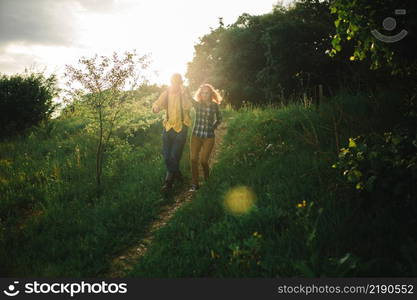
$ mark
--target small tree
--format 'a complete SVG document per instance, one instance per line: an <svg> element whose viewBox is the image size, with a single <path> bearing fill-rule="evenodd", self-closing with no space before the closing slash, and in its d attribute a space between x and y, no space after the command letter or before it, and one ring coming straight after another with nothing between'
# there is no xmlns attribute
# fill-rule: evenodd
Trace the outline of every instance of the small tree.
<svg viewBox="0 0 417 300"><path fill-rule="evenodd" d="M115 52L109 57L96 55L91 58L82 57L79 61L79 66L75 67L66 64L65 76L67 79L68 92L71 97L72 101L81 101L85 103L89 111L93 128L98 138L96 153L96 179L98 196L100 196L100 189L103 164L104 152L114 131L119 125L120 117L123 115L125 104L133 99L132 92L146 78L139 72L146 69L148 65L147 56L138 56L135 51L124 53L122 58Z"/></svg>

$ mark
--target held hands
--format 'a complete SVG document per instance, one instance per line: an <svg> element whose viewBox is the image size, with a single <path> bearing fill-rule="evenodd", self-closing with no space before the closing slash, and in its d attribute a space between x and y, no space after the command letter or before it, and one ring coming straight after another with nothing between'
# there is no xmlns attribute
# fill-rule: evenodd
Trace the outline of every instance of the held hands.
<svg viewBox="0 0 417 300"><path fill-rule="evenodd" d="M190 88L188 87L184 87L184 94L186 97L186 99L187 97L193 106L195 101L190 91Z"/></svg>
<svg viewBox="0 0 417 300"><path fill-rule="evenodd" d="M155 113L155 114L160 112L160 109L157 105L153 105L152 108L152 112Z"/></svg>

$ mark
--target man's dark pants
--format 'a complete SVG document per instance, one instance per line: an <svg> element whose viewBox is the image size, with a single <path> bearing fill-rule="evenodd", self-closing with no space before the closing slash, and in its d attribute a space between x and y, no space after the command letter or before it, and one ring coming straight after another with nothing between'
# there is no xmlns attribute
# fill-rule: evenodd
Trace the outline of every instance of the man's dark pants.
<svg viewBox="0 0 417 300"><path fill-rule="evenodd" d="M176 174L179 174L179 165L181 158L184 146L186 141L188 128L187 126L183 125L182 130L178 133L172 129L166 131L164 127L163 132L163 154L165 162L167 169L167 174L166 181L171 182Z"/></svg>

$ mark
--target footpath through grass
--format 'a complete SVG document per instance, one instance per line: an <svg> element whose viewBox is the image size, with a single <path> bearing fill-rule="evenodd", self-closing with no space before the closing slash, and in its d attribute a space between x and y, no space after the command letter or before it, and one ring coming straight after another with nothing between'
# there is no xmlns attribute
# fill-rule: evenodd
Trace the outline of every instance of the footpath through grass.
<svg viewBox="0 0 417 300"><path fill-rule="evenodd" d="M362 215L355 205L353 195L346 194L338 172L331 166L337 159L339 148L346 146L349 137L373 131L381 132L393 125L398 119L395 102L390 98L377 106L369 97L346 95L331 99L317 111L314 107L291 105L287 107L246 108L232 114L219 159L212 172L209 180L198 192L192 202L181 207L167 225L157 232L152 246L130 274L131 277L212 277L363 276L401 276L413 274L407 255L390 247L385 252L375 248L374 243L378 242L382 248L396 242L375 232L394 229L389 219L385 225L373 225L368 216Z"/></svg>
<svg viewBox="0 0 417 300"><path fill-rule="evenodd" d="M159 208L168 201L162 198L159 191L165 170L161 154L161 132L162 128L159 117L152 121L148 129L136 130L134 135L127 136L122 131L116 133L111 146L106 153L103 180L103 196L99 199L95 199L95 158L96 140L88 131L83 117L71 117L51 121L50 125L44 128L35 129L27 136L17 137L0 143L0 276L83 277L93 277L107 270L110 261L115 255L141 238L147 227L159 212Z"/></svg>

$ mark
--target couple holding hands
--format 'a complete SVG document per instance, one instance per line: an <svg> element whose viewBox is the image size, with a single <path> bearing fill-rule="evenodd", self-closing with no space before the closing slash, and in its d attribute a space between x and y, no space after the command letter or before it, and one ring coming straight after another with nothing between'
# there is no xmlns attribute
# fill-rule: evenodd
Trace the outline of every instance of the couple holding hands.
<svg viewBox="0 0 417 300"><path fill-rule="evenodd" d="M163 131L162 135L163 143L163 155L167 170L165 180L161 190L166 192L171 189L174 181L183 179L179 168L179 164L187 137L188 128L192 125L190 111L192 107L195 109L195 122L192 131L190 146L190 157L192 176L190 191L193 192L199 188L199 164L201 164L203 171L205 180L207 180L209 173L209 159L214 146L215 134L214 132L220 123L222 119L219 107L223 97L209 84L202 84L198 89L193 98L188 89L183 86L183 81L180 74L174 74L171 78L171 84L167 90L162 93L152 106L152 111L157 114L162 110L166 109L166 117L163 123Z"/></svg>

